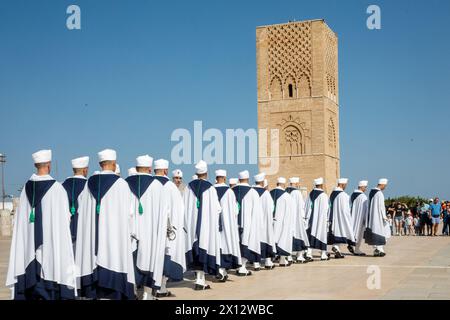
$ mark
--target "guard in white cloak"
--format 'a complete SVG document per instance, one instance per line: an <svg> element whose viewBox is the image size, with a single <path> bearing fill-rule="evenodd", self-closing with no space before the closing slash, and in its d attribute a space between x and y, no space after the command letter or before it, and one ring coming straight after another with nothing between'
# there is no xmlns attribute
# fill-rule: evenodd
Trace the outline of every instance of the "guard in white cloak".
<svg viewBox="0 0 450 320"><path fill-rule="evenodd" d="M291 196L285 191L286 181L285 177L279 177L277 180L277 187L270 192L271 195L274 202L274 235L276 246L277 255L280 255L279 266L283 267L290 266L291 263L288 261L288 257L291 256L292 252L293 238L294 234L293 217L295 208Z"/></svg>
<svg viewBox="0 0 450 320"><path fill-rule="evenodd" d="M312 249L317 249L321 251L321 260L329 260L329 255L327 252L327 218L329 206L328 197L323 190L324 178L318 178L314 180L315 188L310 193L305 206L306 213L307 231L309 238L309 243L310 245L307 251L307 260L312 261Z"/></svg>
<svg viewBox="0 0 450 320"><path fill-rule="evenodd" d="M354 255L359 256L365 256L366 254L360 250L360 248L363 238L365 228L367 220L368 210L368 199L365 193L368 185L368 181L363 180L358 183L358 188L352 194L350 198L351 213L354 233L356 242L356 246L353 250L350 250Z"/></svg>
<svg viewBox="0 0 450 320"><path fill-rule="evenodd" d="M135 281L132 251L130 221L133 213L132 208L132 199L129 187L126 181L115 174L116 164L116 154L114 150L107 149L98 153L99 161L102 170L99 174L91 176L88 180L88 187L80 196L79 206L78 229L76 247L76 263L80 279L80 296L92 299L135 299L134 287Z"/></svg>
<svg viewBox="0 0 450 320"><path fill-rule="evenodd" d="M172 171L172 181L176 186L180 192L183 197L184 193L186 186L183 182L183 173L180 169L176 169Z"/></svg>
<svg viewBox="0 0 450 320"><path fill-rule="evenodd" d="M164 159L155 160L154 167L154 176L155 180L154 184L159 187L160 192L159 207L160 211L162 211L161 215L167 216L167 222L165 227L160 226L160 230L166 231L166 250L164 258L164 276L162 280L161 288L157 290L156 297L170 297L172 294L167 289L166 285L168 280L173 281L182 281L184 272L186 271L186 241L185 212L184 201L179 190L173 182L169 180L168 176L169 162Z"/></svg>
<svg viewBox="0 0 450 320"><path fill-rule="evenodd" d="M371 190L369 196L369 207L366 228L364 233L364 237L366 244L374 246L374 256L382 257L386 255L383 247L386 243L386 239L390 237L390 231L386 215L385 202L383 192L389 180L383 178L378 181L377 187Z"/></svg>
<svg viewBox="0 0 450 320"><path fill-rule="evenodd" d="M214 186L216 189L222 210L219 217L220 244L221 252L221 262L218 275L217 276L220 282L225 282L228 278L227 270L237 268L242 264L240 248L238 226L237 221L238 215L238 211L236 199L234 192L226 184L226 170L216 170L216 183Z"/></svg>
<svg viewBox="0 0 450 320"><path fill-rule="evenodd" d="M263 215L258 193L249 184L249 172L246 170L239 173L239 183L233 187L233 191L236 197L238 209L238 223L240 238L240 246L242 258L242 265L237 271L237 276L247 276L253 274L246 267L247 262L253 263L254 271L259 271L261 267L260 265L261 255L261 224L263 217Z"/></svg>
<svg viewBox="0 0 450 320"><path fill-rule="evenodd" d="M261 222L261 258L264 262L264 267L269 270L275 268L275 265L272 260L275 256L276 252L276 248L274 232L273 228L274 220L274 203L272 197L270 193L264 186L265 177L265 173L260 173L254 176L255 184L253 187L258 193L261 205L263 218Z"/></svg>
<svg viewBox="0 0 450 320"><path fill-rule="evenodd" d="M350 199L347 193L345 192L348 182L348 178L339 178L337 187L333 191L330 196L330 206L328 214L328 223L329 227L328 234L328 244L333 246L331 247L336 259L344 258L340 250L339 244L347 244L351 249L355 244L355 239L353 231L350 208Z"/></svg>
<svg viewBox="0 0 450 320"><path fill-rule="evenodd" d="M62 185L66 191L68 196L69 205L71 218L70 223L70 227L72 239L73 247L75 251L77 230L78 217L79 197L82 191L85 189L87 180L88 173L89 157L86 156L74 159L71 161L73 170L73 176L68 178L64 181Z"/></svg>
<svg viewBox="0 0 450 320"><path fill-rule="evenodd" d="M292 251L296 253L294 262L299 263L303 263L307 262L305 257L307 248L308 248L309 244L308 236L306 230L306 222L305 218L306 214L305 209L305 203L302 195L299 189L300 177L291 177L289 180L290 186L286 188L286 192L290 194L293 200L294 208L293 220L292 224L294 228L293 245Z"/></svg>
<svg viewBox="0 0 450 320"><path fill-rule="evenodd" d="M185 214L187 234L186 236L187 242L186 262L188 270L196 270L195 290L201 290L210 289L210 285L206 284L205 273L216 275L220 266L220 244L219 217L221 210L220 204L216 190L211 183L207 181L207 165L205 161L200 160L195 167L198 179L191 181L188 185L184 194Z"/></svg>
<svg viewBox="0 0 450 320"><path fill-rule="evenodd" d="M76 276L70 229L70 214L66 191L63 187L50 176L51 160L51 150L42 150L31 155L38 173L33 174L22 190L18 207L14 219L14 228L11 246L6 286L12 289L12 297L17 300L47 300L74 299L76 288Z"/></svg>
<svg viewBox="0 0 450 320"><path fill-rule="evenodd" d="M130 225L130 229L132 241L133 258L135 269L136 292L139 299L149 299L149 292L144 292L144 288L151 288L150 296L154 297L156 293L155 291L161 287L162 280L166 239L165 225L167 224L167 215L163 211L159 210L159 201L161 196L161 192L154 182L154 178L151 173L153 158L148 155L144 155L136 158L136 173L129 176L126 180L130 189L132 201L132 212L133 214Z"/></svg>

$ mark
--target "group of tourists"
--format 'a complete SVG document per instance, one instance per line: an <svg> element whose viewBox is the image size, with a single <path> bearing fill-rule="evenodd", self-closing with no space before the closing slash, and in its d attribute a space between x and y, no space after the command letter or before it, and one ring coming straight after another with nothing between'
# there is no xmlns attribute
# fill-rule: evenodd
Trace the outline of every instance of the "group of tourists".
<svg viewBox="0 0 450 320"><path fill-rule="evenodd" d="M148 155L136 157L136 166L130 169L126 179L121 178L115 150L107 149L97 153L101 170L88 177L89 157L72 159L73 175L60 184L50 176L52 154L51 150L41 150L32 155L36 171L24 186L14 220L14 227L6 285L12 289L14 299L142 299L147 300L171 296L167 288L167 281L181 281L187 270L195 272L194 290L209 290L205 275L214 275L218 282L226 282L232 269L237 276L246 277L263 269L272 270L275 266L288 267L294 263L309 263L314 261L313 250L319 250L321 260L329 260L332 253L336 259L345 258L341 246L346 245L349 252L356 256L366 255L360 250L363 242L374 247L373 256L385 257L384 245L390 234L383 193L388 181L382 178L366 197L368 181L360 181L356 190L350 195L345 192L349 180L341 177L329 197L324 190L324 178L314 179L314 187L307 198L302 197L299 177L278 177L274 188L270 191L265 173L255 174L252 185L248 170L240 172L238 178L227 179L226 170L215 170L215 184L210 183L207 163L201 159L195 166L195 175L186 186L183 182L183 173L179 169L172 171L172 181L168 178L169 162L163 159L155 160ZM326 248L331 245L331 254Z"/></svg>
<svg viewBox="0 0 450 320"><path fill-rule="evenodd" d="M395 202L387 207L387 216L391 227L392 235L399 236L405 235L428 236L437 236L439 224L442 222L442 226L441 235L450 235L449 231L450 227L450 201L440 201L438 196L427 201L421 201L410 207L403 203Z"/></svg>

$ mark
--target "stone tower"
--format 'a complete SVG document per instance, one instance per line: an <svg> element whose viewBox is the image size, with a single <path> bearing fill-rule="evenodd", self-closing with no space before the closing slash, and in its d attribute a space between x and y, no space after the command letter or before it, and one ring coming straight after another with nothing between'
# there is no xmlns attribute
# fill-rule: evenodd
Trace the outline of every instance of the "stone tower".
<svg viewBox="0 0 450 320"><path fill-rule="evenodd" d="M257 56L258 120L258 129L267 129L266 139L262 139L260 130L259 143L260 143L259 166L261 171L270 172L269 168L278 162L278 172L268 175L269 185L273 188L277 176L287 177L297 176L301 177L301 185L311 190L314 178L325 177L326 192L331 192L340 173L339 140L338 50L338 40L336 35L327 25L324 20L311 20L264 26L256 28ZM277 140L269 133L274 129L278 129L279 154L272 154L273 145ZM266 147L267 152L262 154L262 147Z"/></svg>

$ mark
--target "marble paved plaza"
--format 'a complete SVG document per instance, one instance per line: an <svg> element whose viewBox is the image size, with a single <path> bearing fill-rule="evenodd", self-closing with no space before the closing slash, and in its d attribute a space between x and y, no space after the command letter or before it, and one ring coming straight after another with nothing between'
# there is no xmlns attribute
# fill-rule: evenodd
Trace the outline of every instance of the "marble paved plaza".
<svg viewBox="0 0 450 320"><path fill-rule="evenodd" d="M262 271L255 273L252 277L243 278L231 275L228 283L211 283L213 289L201 292L193 291L192 276L180 283L170 285L170 289L177 297L166 299L450 299L450 237L392 237L386 249L387 255L383 258L346 256L345 259L333 260L323 262L319 261L303 265L293 265L287 268L277 268L271 271ZM9 250L9 239L0 238L0 299L9 299L9 290L4 287ZM381 274L380 288L369 290L367 284L369 266L378 266ZM369 247L364 247L365 252L369 252Z"/></svg>

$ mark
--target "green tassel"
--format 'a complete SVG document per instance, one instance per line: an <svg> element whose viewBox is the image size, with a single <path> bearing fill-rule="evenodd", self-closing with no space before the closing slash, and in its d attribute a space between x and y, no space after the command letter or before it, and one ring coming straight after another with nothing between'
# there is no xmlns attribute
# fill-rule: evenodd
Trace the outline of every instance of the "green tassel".
<svg viewBox="0 0 450 320"><path fill-rule="evenodd" d="M197 208L201 207L200 206L200 201L198 198L196 204Z"/></svg>
<svg viewBox="0 0 450 320"><path fill-rule="evenodd" d="M30 213L29 219L30 223L34 223L35 221L35 212L33 207Z"/></svg>
<svg viewBox="0 0 450 320"><path fill-rule="evenodd" d="M73 205L70 209L70 210L72 217L75 213L75 208Z"/></svg>
<svg viewBox="0 0 450 320"><path fill-rule="evenodd" d="M241 206L239 202L237 204L238 211L242 210L241 209Z"/></svg>
<svg viewBox="0 0 450 320"><path fill-rule="evenodd" d="M143 207L140 201L139 202L139 206L138 211L139 209L139 214L142 215L144 211L143 212Z"/></svg>
<svg viewBox="0 0 450 320"><path fill-rule="evenodd" d="M100 212L100 204L97 204L96 209L96 213L99 214Z"/></svg>

